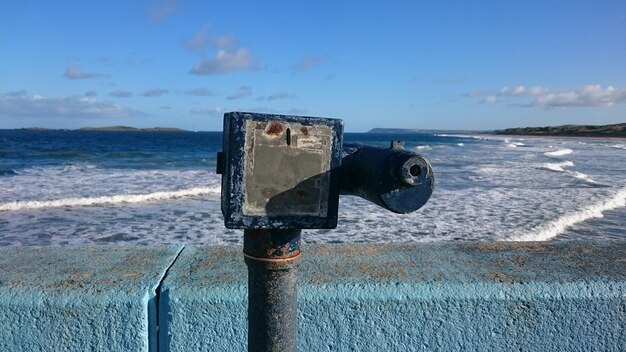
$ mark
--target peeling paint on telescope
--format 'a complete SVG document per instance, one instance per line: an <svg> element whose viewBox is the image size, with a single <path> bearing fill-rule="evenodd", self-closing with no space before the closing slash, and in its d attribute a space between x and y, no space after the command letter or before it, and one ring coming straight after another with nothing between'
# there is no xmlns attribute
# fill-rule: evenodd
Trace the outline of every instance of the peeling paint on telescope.
<svg viewBox="0 0 626 352"><path fill-rule="evenodd" d="M341 164L343 127L343 122L339 119L232 112L224 115L224 154L218 158L218 173L222 173L222 210L227 228L246 228L250 229L279 228L336 228L339 191L339 177L338 168Z"/></svg>

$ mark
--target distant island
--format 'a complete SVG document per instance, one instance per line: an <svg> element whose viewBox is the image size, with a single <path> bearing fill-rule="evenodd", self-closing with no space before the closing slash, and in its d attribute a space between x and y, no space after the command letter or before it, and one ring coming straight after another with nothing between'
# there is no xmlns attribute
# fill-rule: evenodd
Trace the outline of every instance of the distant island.
<svg viewBox="0 0 626 352"><path fill-rule="evenodd" d="M568 125L558 126L536 127L512 128L494 131L493 134L504 135L525 135L548 136L566 136L589 137L626 137L626 123L620 123L622 124L600 125Z"/></svg>
<svg viewBox="0 0 626 352"><path fill-rule="evenodd" d="M83 127L76 130L83 131L114 131L116 132L121 131L144 132L183 132L187 130L177 128L165 127L138 128L126 126L106 126L102 127ZM29 128L23 128L23 130L36 131L49 131L54 129L35 127L31 127Z"/></svg>

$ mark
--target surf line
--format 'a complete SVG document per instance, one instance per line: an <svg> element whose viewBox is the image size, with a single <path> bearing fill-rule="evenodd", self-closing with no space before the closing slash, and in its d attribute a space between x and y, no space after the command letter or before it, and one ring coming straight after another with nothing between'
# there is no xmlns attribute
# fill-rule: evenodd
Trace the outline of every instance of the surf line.
<svg viewBox="0 0 626 352"><path fill-rule="evenodd" d="M547 241L561 234L567 229L577 224L593 218L603 218L603 212L626 206L626 187L622 187L613 197L597 203L581 210L570 214L565 215L557 219L541 225L531 230L524 234L510 237L505 240L511 241Z"/></svg>
<svg viewBox="0 0 626 352"><path fill-rule="evenodd" d="M138 203L152 201L163 200L195 196L220 193L219 187L197 187L193 188L174 191L163 191L146 194L129 194L95 197L73 198L67 198L54 200L32 201L16 201L0 204L0 211L10 211L32 209L37 209L58 207L71 206L89 206L107 204L132 203Z"/></svg>

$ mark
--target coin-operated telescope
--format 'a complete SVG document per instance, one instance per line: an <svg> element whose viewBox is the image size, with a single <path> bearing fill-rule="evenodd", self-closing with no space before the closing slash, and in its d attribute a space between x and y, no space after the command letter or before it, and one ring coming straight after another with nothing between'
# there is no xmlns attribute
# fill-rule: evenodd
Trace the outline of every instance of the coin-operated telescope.
<svg viewBox="0 0 626 352"><path fill-rule="evenodd" d="M343 121L339 119L232 112L224 114L223 151L218 154L217 172L222 175L221 207L226 228L244 229L244 256L248 269L248 351L296 351L297 304L296 293L296 263L300 256L301 229L329 229L337 227L338 203L340 193L360 196L395 213L407 213L417 210L425 204L433 191L434 179L432 168L426 159L403 149L401 142L393 142L389 149L367 146L343 145Z"/></svg>

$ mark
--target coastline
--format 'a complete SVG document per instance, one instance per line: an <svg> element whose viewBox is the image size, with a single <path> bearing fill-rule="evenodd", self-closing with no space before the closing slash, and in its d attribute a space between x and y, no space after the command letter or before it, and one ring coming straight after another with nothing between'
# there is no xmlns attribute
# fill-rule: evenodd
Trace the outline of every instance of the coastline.
<svg viewBox="0 0 626 352"><path fill-rule="evenodd" d="M617 141L622 141L626 142L626 137L620 136L584 136L562 135L547 135L525 134L496 134L491 133L487 134L479 134L484 135L498 137L510 137L533 138L547 138L568 139L572 140L573 139L594 140Z"/></svg>

